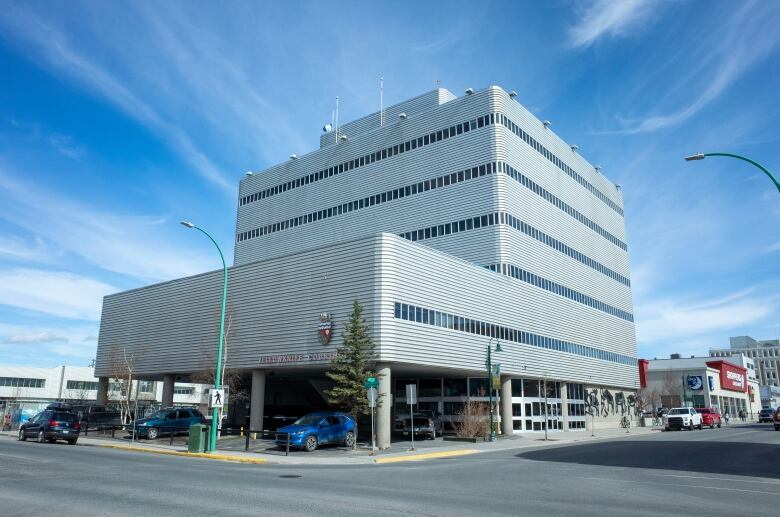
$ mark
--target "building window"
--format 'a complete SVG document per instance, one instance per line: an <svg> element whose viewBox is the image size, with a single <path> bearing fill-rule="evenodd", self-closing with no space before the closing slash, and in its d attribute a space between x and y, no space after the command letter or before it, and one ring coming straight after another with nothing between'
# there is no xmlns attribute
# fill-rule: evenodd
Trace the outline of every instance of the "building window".
<svg viewBox="0 0 780 517"><path fill-rule="evenodd" d="M193 387L174 387L174 395L191 395L195 392Z"/></svg>
<svg viewBox="0 0 780 517"><path fill-rule="evenodd" d="M140 381L139 386L139 392L144 393L152 393L154 390L154 383L151 381Z"/></svg>
<svg viewBox="0 0 780 517"><path fill-rule="evenodd" d="M89 391L93 391L98 389L98 382L84 381L68 380L66 383L66 389L70 390Z"/></svg>
<svg viewBox="0 0 780 517"><path fill-rule="evenodd" d="M26 378L6 377L0 377L0 387L11 387L34 388L45 388L45 379Z"/></svg>
<svg viewBox="0 0 780 517"><path fill-rule="evenodd" d="M444 397L465 397L467 393L467 383L466 379L444 379Z"/></svg>

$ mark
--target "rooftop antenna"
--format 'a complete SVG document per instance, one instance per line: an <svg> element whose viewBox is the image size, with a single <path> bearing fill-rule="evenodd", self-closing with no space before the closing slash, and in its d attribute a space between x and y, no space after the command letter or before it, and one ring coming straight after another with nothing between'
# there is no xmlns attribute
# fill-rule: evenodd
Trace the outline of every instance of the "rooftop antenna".
<svg viewBox="0 0 780 517"><path fill-rule="evenodd" d="M383 127L384 122L383 101L383 77L380 77L380 127Z"/></svg>
<svg viewBox="0 0 780 517"><path fill-rule="evenodd" d="M441 84L441 80L439 79L437 79L436 82L437 85L437 89L440 88Z"/></svg>
<svg viewBox="0 0 780 517"><path fill-rule="evenodd" d="M336 135L335 133L336 143L338 143L339 133L339 119L338 121L339 113L339 96L336 96L335 120L335 127Z"/></svg>

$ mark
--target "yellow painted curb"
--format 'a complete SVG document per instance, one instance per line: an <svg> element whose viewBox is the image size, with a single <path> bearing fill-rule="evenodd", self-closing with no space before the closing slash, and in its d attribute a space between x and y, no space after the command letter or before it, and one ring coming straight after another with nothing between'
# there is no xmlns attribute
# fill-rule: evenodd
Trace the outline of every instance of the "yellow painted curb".
<svg viewBox="0 0 780 517"><path fill-rule="evenodd" d="M449 457L466 455L478 453L478 450L470 449L461 449L459 450L443 451L410 455L379 458L372 460L376 463L390 463L410 461L417 461L429 459Z"/></svg>
<svg viewBox="0 0 780 517"><path fill-rule="evenodd" d="M108 448L131 451L142 452L165 455L179 456L200 458L223 461L227 461L243 463L258 464L267 464L268 460L257 458L249 458L219 454L209 453L193 453L160 449L137 447L103 444L97 444L98 447Z"/></svg>

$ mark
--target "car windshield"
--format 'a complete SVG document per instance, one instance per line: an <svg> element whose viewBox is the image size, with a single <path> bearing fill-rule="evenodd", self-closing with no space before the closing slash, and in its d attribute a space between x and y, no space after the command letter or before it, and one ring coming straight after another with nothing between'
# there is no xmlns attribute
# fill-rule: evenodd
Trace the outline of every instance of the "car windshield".
<svg viewBox="0 0 780 517"><path fill-rule="evenodd" d="M294 422L294 425L306 425L311 426L316 425L323 419L323 415L307 415L300 418Z"/></svg>
<svg viewBox="0 0 780 517"><path fill-rule="evenodd" d="M144 417L144 418L151 419L160 419L165 418L169 412L170 411L164 411L160 410L152 413Z"/></svg>
<svg viewBox="0 0 780 517"><path fill-rule="evenodd" d="M669 411L670 416L671 415L688 414L689 414L689 410L686 408L677 408Z"/></svg>

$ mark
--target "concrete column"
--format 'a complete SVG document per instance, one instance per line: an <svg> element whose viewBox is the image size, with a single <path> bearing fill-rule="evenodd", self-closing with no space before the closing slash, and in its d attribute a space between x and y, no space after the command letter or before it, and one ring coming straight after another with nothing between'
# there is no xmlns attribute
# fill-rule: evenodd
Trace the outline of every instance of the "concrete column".
<svg viewBox="0 0 780 517"><path fill-rule="evenodd" d="M163 407L172 407L173 405L175 378L175 374L165 374L163 379L162 404Z"/></svg>
<svg viewBox="0 0 780 517"><path fill-rule="evenodd" d="M263 427L264 409L265 391L266 371L261 369L252 370L251 398L250 399L250 429L253 431L262 431Z"/></svg>
<svg viewBox="0 0 780 517"><path fill-rule="evenodd" d="M561 382L561 403L562 421L563 431L568 433L569 429L568 422L569 418L568 411L568 401L567 382Z"/></svg>
<svg viewBox="0 0 780 517"><path fill-rule="evenodd" d="M99 377L98 380L97 398L96 401L98 405L106 405L108 402L109 377Z"/></svg>
<svg viewBox="0 0 780 517"><path fill-rule="evenodd" d="M506 375L501 376L500 405L501 419L501 433L506 436L511 436L513 433L512 406L512 380L510 376Z"/></svg>
<svg viewBox="0 0 780 517"><path fill-rule="evenodd" d="M389 365L377 365L377 373L379 385L378 390L378 394L380 402L377 407L376 422L377 445L379 449L387 449L391 447L392 417L392 393L391 370Z"/></svg>

